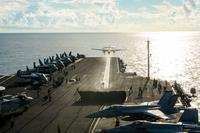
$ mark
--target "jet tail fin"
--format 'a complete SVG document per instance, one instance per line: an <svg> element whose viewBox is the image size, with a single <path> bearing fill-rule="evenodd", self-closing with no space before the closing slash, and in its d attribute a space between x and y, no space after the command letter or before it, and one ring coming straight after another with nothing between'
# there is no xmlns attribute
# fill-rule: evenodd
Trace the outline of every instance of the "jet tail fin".
<svg viewBox="0 0 200 133"><path fill-rule="evenodd" d="M47 58L46 61L47 65L49 62L49 58Z"/></svg>
<svg viewBox="0 0 200 133"><path fill-rule="evenodd" d="M43 62L44 62L45 65L46 63L46 59L45 57Z"/></svg>
<svg viewBox="0 0 200 133"><path fill-rule="evenodd" d="M18 76L16 77L21 77L21 70L18 70L16 74Z"/></svg>
<svg viewBox="0 0 200 133"><path fill-rule="evenodd" d="M193 124L197 124L198 122L198 110L195 108L188 108L186 109L185 109L179 120L179 122Z"/></svg>
<svg viewBox="0 0 200 133"><path fill-rule="evenodd" d="M64 53L65 57L67 57L67 53L65 51Z"/></svg>
<svg viewBox="0 0 200 133"><path fill-rule="evenodd" d="M178 99L178 95L173 95L173 97L172 95L168 101L168 105L167 103L168 108L174 108L175 105Z"/></svg>
<svg viewBox="0 0 200 133"><path fill-rule="evenodd" d="M39 61L40 65L43 65L43 63L39 58Z"/></svg>
<svg viewBox="0 0 200 133"><path fill-rule="evenodd" d="M59 59L59 55L57 53L56 55L56 59L58 60Z"/></svg>
<svg viewBox="0 0 200 133"><path fill-rule="evenodd" d="M160 99L158 103L161 107L164 106L166 106L166 103L170 98L171 97L173 96L173 92L171 91L165 91L163 95Z"/></svg>
<svg viewBox="0 0 200 133"><path fill-rule="evenodd" d="M177 95L173 95L173 92L171 91L165 91L165 92L161 98L158 104L161 106L162 111L166 113L170 112L174 112L175 111L174 107L177 101L178 97Z"/></svg>
<svg viewBox="0 0 200 133"><path fill-rule="evenodd" d="M50 55L49 58L50 62L52 62L52 57Z"/></svg>
<svg viewBox="0 0 200 133"><path fill-rule="evenodd" d="M36 62L33 62L33 68L36 68Z"/></svg>
<svg viewBox="0 0 200 133"><path fill-rule="evenodd" d="M26 67L26 71L30 74L31 73L29 68L28 67L27 65Z"/></svg>

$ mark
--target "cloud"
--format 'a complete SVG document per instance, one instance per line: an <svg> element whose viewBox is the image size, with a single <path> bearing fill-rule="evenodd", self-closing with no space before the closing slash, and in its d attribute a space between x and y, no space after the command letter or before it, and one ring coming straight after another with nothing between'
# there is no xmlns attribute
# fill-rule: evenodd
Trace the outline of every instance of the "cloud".
<svg viewBox="0 0 200 133"><path fill-rule="evenodd" d="M26 31L30 31L58 32L70 32L93 31L97 32L100 31L127 31L170 30L195 30L200 29L199 22L199 14L200 2L193 0L186 0L180 5L174 5L168 1L164 1L160 3L152 5L151 8L143 7L136 11L128 11L124 9L119 8L117 0L51 0L47 1L43 0L4 0L0 2L2 7L0 10L0 31L6 31L6 29L9 31L15 30L20 32Z"/></svg>
<svg viewBox="0 0 200 133"><path fill-rule="evenodd" d="M114 19L120 17L120 12L116 10L116 7L114 2L109 1L102 2L104 1L78 0L72 0L74 1L69 1L66 3L72 2L70 3L75 3L74 6L76 8L70 9L61 8L59 9L48 5L47 3L41 2L36 3L35 7L38 7L30 10L30 8L33 3L30 3L25 6L20 5L18 2L11 2L12 6L8 6L9 8L5 7L8 9L3 9L1 25L13 26L16 25L22 25L25 27L30 26L38 28L39 27L50 27L54 28L54 27L58 28L60 26L76 26L80 25L91 26L95 26L99 24L106 24L114 21ZM57 2L57 3L62 2L62 0L58 1ZM100 6L95 4L103 4ZM84 3L84 5L81 4ZM9 13L4 13L7 12Z"/></svg>
<svg viewBox="0 0 200 133"><path fill-rule="evenodd" d="M185 3L188 3L188 5L194 8L196 7L196 3L195 0L185 0Z"/></svg>
<svg viewBox="0 0 200 133"><path fill-rule="evenodd" d="M192 12L185 3L184 5L183 3L183 8L186 14L186 15L190 15L191 11Z"/></svg>

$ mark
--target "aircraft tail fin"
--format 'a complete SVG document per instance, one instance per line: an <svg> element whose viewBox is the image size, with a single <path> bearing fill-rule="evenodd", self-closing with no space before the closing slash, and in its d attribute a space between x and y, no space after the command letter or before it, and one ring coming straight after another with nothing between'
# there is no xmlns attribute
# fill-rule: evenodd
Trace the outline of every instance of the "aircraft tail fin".
<svg viewBox="0 0 200 133"><path fill-rule="evenodd" d="M166 106L166 102L173 96L173 92L171 91L165 91L163 95L160 99L158 103L161 107L164 106Z"/></svg>
<svg viewBox="0 0 200 133"><path fill-rule="evenodd" d="M47 65L49 62L49 58L47 58L46 61Z"/></svg>
<svg viewBox="0 0 200 133"><path fill-rule="evenodd" d="M44 65L42 61L39 59L39 61L40 65Z"/></svg>
<svg viewBox="0 0 200 133"><path fill-rule="evenodd" d="M56 59L58 60L59 59L59 55L57 53L56 55Z"/></svg>
<svg viewBox="0 0 200 133"><path fill-rule="evenodd" d="M49 58L50 62L52 62L52 57L50 55Z"/></svg>
<svg viewBox="0 0 200 133"><path fill-rule="evenodd" d="M81 54L77 53L77 57L81 56L79 55Z"/></svg>
<svg viewBox="0 0 200 133"><path fill-rule="evenodd" d="M65 57L67 57L67 53L65 51L64 53Z"/></svg>
<svg viewBox="0 0 200 133"><path fill-rule="evenodd" d="M21 77L21 70L18 70L16 74L18 76L16 77Z"/></svg>
<svg viewBox="0 0 200 133"><path fill-rule="evenodd" d="M65 56L64 52L62 55L62 58L66 57Z"/></svg>
<svg viewBox="0 0 200 133"><path fill-rule="evenodd" d="M168 112L174 112L175 111L174 107L177 101L178 97L178 95L173 95L173 91L165 91L163 95L158 103L161 107L162 111L167 113Z"/></svg>
<svg viewBox="0 0 200 133"><path fill-rule="evenodd" d="M172 95L168 101L168 105L167 103L168 108L174 108L175 105L178 99L178 95L173 95L173 97Z"/></svg>
<svg viewBox="0 0 200 133"><path fill-rule="evenodd" d="M193 124L197 124L198 122L198 110L195 108L188 108L186 109L185 109L179 120L179 122Z"/></svg>
<svg viewBox="0 0 200 133"><path fill-rule="evenodd" d="M36 62L33 62L33 68L36 68Z"/></svg>
<svg viewBox="0 0 200 133"><path fill-rule="evenodd" d="M29 74L30 72L30 68L29 70L28 66L26 66L26 70Z"/></svg>
<svg viewBox="0 0 200 133"><path fill-rule="evenodd" d="M47 64L47 59L45 57L43 62L45 63L43 64Z"/></svg>

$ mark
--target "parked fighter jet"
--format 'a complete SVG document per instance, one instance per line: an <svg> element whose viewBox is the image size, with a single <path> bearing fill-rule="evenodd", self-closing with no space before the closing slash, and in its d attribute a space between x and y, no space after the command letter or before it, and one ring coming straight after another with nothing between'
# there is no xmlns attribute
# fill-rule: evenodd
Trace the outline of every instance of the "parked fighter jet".
<svg viewBox="0 0 200 133"><path fill-rule="evenodd" d="M37 63L33 62L33 67L31 70L27 65L26 67L26 71L21 72L24 74L29 74L30 75L32 73L43 73L47 76L50 76L47 74L50 74L56 71L57 70L59 69L54 65L44 65L46 64L36 66L36 64Z"/></svg>
<svg viewBox="0 0 200 133"><path fill-rule="evenodd" d="M68 57L67 56L66 52L65 54L63 53L64 54L60 54L60 57L57 53L56 55L56 59L57 61L61 61L63 64L64 65L66 66L70 64L71 63L72 63L71 59Z"/></svg>
<svg viewBox="0 0 200 133"><path fill-rule="evenodd" d="M58 59L53 59L55 58L50 59L50 61L49 61L48 57L47 59L44 59L44 64L47 65L53 64L56 65L57 68L60 69L64 68L65 67L62 61ZM39 60L40 64L41 64L41 62L43 61Z"/></svg>
<svg viewBox="0 0 200 133"><path fill-rule="evenodd" d="M71 62L72 64L72 61L67 55L63 54L59 56L61 57L60 60L65 64L63 65L68 66Z"/></svg>
<svg viewBox="0 0 200 133"><path fill-rule="evenodd" d="M26 65L26 71L22 71L23 74L25 75L29 75L33 73L41 73L43 72L39 72L38 69L34 68L33 69L29 69L28 65L27 67ZM45 73L43 74L47 77L51 76L49 74Z"/></svg>
<svg viewBox="0 0 200 133"><path fill-rule="evenodd" d="M23 94L21 94L14 96L10 95L6 95L2 97L0 97L0 117L2 117L13 114L21 112L28 108L29 104L33 99L32 97L28 97L27 95L22 93Z"/></svg>
<svg viewBox="0 0 200 133"><path fill-rule="evenodd" d="M72 54L71 50L69 53L69 58L73 61L71 62L75 62L77 59L78 58L73 55Z"/></svg>
<svg viewBox="0 0 200 133"><path fill-rule="evenodd" d="M48 78L44 75L46 74L40 73L29 73L31 74L24 73L20 70L18 70L16 76L17 74L17 78L22 80L26 82L33 82L38 81L36 82L44 83L48 82Z"/></svg>
<svg viewBox="0 0 200 133"><path fill-rule="evenodd" d="M92 48L92 50L97 50L102 51L104 54L109 53L107 54L115 53L117 51L121 51L126 49L116 49L116 48L112 46L107 46L109 47L104 47L101 49Z"/></svg>
<svg viewBox="0 0 200 133"><path fill-rule="evenodd" d="M44 64L39 58L39 62L40 66L45 66L55 69L59 70L57 69L62 69L64 67L63 63L62 63L59 61L60 62L53 60L48 61L47 59L44 59Z"/></svg>
<svg viewBox="0 0 200 133"><path fill-rule="evenodd" d="M57 66L54 64L46 64L48 65L44 64L40 59L39 61L40 65L36 66L36 64L34 61L33 66L34 68L32 69L37 69L35 70L39 73L50 74L58 70Z"/></svg>
<svg viewBox="0 0 200 133"><path fill-rule="evenodd" d="M153 103L145 105L113 105L105 109L91 114L86 117L91 118L104 117L108 118L115 117L126 117L128 118L124 120L134 120L138 119L154 121L158 119L170 119L172 118L166 115L171 114L178 112L178 109L173 107L175 106L178 97L177 95L173 95L173 92L171 91L165 91L165 92L158 103Z"/></svg>
<svg viewBox="0 0 200 133"><path fill-rule="evenodd" d="M102 132L106 133L136 133L140 132L145 133L145 132L152 133L171 133L190 132L200 132L200 126L198 122L198 110L194 108L187 108L189 109L185 109L183 114L181 116L178 123L157 122L140 121L136 121L130 124L110 129L107 129Z"/></svg>
<svg viewBox="0 0 200 133"><path fill-rule="evenodd" d="M83 58L85 58L85 55L77 53L77 57L78 59Z"/></svg>

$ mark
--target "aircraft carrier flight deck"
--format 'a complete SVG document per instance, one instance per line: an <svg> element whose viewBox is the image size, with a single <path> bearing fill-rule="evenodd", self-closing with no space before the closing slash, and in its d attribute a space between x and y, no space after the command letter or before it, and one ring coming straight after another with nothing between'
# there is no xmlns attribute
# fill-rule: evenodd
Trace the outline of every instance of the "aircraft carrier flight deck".
<svg viewBox="0 0 200 133"><path fill-rule="evenodd" d="M148 78L139 76L135 73L126 73L123 65L124 65L122 60L116 57L85 57L77 60L66 67L62 70L54 72L51 80L47 83L40 86L40 91L32 87L32 85L15 85L16 75L4 76L0 76L0 86L4 86L7 88L5 94L14 94L26 91L27 95L32 97L35 99L30 103L30 107L25 111L12 117L8 117L1 125L0 132L33 133L54 133L58 132L67 133L97 132L98 128L104 127L101 121L102 120L86 118L90 113L95 112L109 105L113 104L134 103L138 103L156 100L158 100L163 93L163 90L152 89L153 80ZM162 81L158 80L162 86L168 86L164 89L171 90L170 84L166 81ZM106 121L106 127L112 127L114 120ZM51 101L46 100L49 89L51 89ZM58 82L60 78L63 81L54 86L54 82ZM14 118L14 123L10 129L11 122Z"/></svg>

